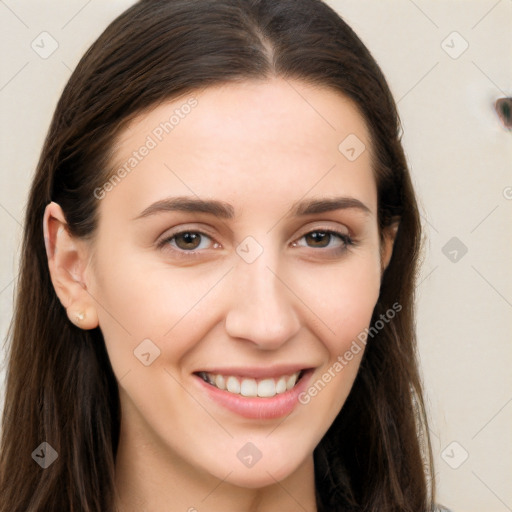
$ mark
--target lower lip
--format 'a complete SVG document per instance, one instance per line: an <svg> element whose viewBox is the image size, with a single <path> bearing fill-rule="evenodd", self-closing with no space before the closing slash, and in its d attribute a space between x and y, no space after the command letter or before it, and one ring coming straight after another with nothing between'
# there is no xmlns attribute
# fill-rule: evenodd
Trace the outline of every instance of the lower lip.
<svg viewBox="0 0 512 512"><path fill-rule="evenodd" d="M285 416L292 412L299 402L297 397L306 389L313 370L306 370L296 385L290 390L270 398L252 397L246 397L220 389L204 381L201 377L194 375L202 389L206 392L210 399L227 409L243 417L251 419L273 419Z"/></svg>

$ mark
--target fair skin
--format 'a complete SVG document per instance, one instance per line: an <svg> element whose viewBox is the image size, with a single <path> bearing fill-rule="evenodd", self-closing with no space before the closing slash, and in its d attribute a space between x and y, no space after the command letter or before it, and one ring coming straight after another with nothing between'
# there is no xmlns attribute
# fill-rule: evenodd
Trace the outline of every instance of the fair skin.
<svg viewBox="0 0 512 512"><path fill-rule="evenodd" d="M267 377L277 386L280 374L306 369L296 386L315 383L370 323L382 276L391 256L393 237L390 231L382 245L379 241L376 186L370 162L371 142L363 119L349 100L330 90L281 79L211 87L193 94L199 104L138 163L137 167L99 201L99 226L91 242L70 237L61 208L53 202L47 207L44 220L50 272L57 293L71 320L84 330L100 326L119 388L122 411L121 431L116 467L117 508L121 512L193 511L252 512L315 510L313 451L344 404L358 370L362 351L307 404L294 402L285 413L270 405L263 418L244 414L214 397L237 393L215 390L197 374L201 371L244 377L255 377L256 385ZM115 149L114 170L123 165L159 124L184 104L188 97L168 102L136 118L122 134ZM217 201L230 205L233 217L167 208L147 213L149 205L175 196ZM297 202L349 197L363 204L298 215L293 207ZM367 147L358 158L350 162L337 148L349 134L355 134ZM143 340L151 340L142 352L160 350L159 356L146 366L134 354ZM236 399L268 404L278 396L248 398L236 395ZM258 454L262 457L254 464L248 462ZM355 244L347 245L346 234Z"/></svg>

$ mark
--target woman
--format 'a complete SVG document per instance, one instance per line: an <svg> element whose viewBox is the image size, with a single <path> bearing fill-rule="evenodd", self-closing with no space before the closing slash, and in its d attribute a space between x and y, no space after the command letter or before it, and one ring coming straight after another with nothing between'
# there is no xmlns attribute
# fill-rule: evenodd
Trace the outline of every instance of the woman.
<svg viewBox="0 0 512 512"><path fill-rule="evenodd" d="M115 20L84 55L61 96L40 159L28 203L21 272L11 342L0 466L1 511L273 511L425 511L434 509L431 452L415 353L414 288L420 240L419 215L400 139L397 110L382 73L367 49L337 14L319 0L141 0Z"/></svg>

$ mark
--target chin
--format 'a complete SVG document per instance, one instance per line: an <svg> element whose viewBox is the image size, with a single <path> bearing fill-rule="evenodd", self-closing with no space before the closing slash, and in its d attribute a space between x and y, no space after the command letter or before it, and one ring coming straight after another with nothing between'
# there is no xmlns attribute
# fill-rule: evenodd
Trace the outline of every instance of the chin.
<svg viewBox="0 0 512 512"><path fill-rule="evenodd" d="M286 479L302 469L306 465L308 458L308 454L302 458L298 458L296 453L291 452L287 456L286 454L281 457L274 453L271 457L267 457L265 461L265 455L251 467L245 467L243 463L237 460L235 464L230 467L226 466L222 472L215 471L217 478L224 479L228 473L230 473L226 481L233 485L244 488L253 489L268 487Z"/></svg>
<svg viewBox="0 0 512 512"><path fill-rule="evenodd" d="M244 469L237 469L232 472L226 480L228 482L233 485L243 488L250 489L258 489L268 487L274 485L278 482L284 480L291 475L298 468L280 468L278 471L275 466L270 468L262 467L258 469L256 467Z"/></svg>

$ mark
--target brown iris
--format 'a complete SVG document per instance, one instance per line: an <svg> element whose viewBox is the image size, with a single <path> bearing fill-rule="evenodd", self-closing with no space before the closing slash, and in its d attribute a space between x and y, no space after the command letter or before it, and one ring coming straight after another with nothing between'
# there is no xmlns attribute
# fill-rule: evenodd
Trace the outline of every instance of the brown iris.
<svg viewBox="0 0 512 512"><path fill-rule="evenodd" d="M177 247L184 250L193 250L197 248L200 244L202 235L198 233L188 232L184 232L174 236L175 242Z"/></svg>
<svg viewBox="0 0 512 512"><path fill-rule="evenodd" d="M314 231L304 236L308 244L313 247L319 247L323 248L328 246L332 236L332 234L326 231Z"/></svg>

